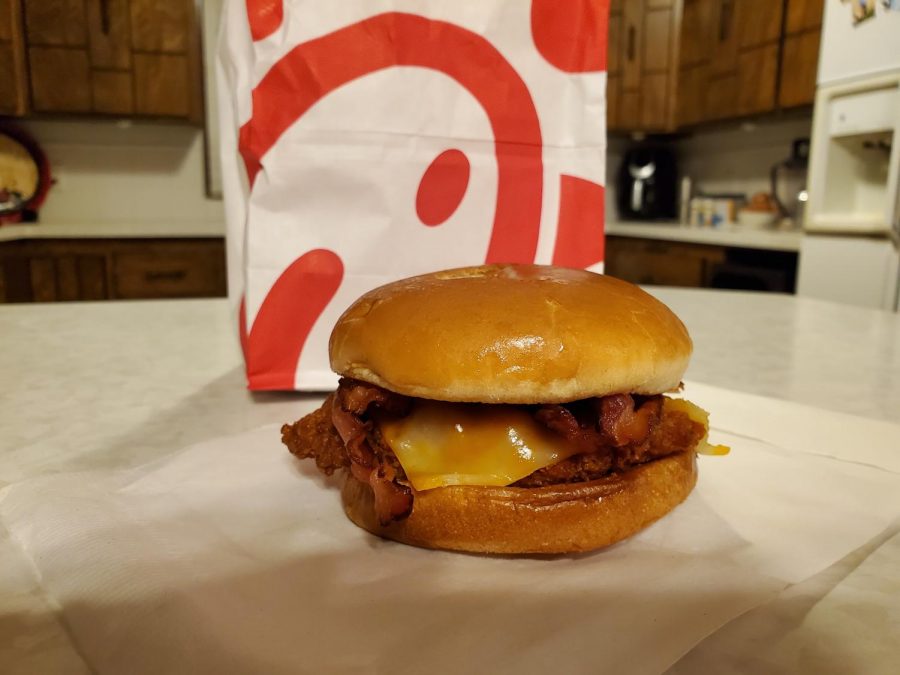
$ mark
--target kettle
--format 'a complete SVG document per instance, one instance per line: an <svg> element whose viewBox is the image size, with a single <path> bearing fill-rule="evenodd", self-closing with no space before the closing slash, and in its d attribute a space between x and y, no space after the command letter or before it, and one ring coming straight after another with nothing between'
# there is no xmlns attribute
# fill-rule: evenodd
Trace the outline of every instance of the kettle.
<svg viewBox="0 0 900 675"><path fill-rule="evenodd" d="M770 189L780 216L784 218L790 218L795 224L803 221L803 208L807 199L806 186L810 144L808 138L795 139L792 143L791 155L786 159L775 164L770 171Z"/></svg>

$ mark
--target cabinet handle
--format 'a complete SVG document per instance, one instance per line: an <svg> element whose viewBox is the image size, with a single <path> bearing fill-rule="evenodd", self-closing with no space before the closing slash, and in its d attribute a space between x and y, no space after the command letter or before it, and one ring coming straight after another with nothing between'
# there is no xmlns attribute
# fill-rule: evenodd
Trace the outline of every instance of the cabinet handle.
<svg viewBox="0 0 900 675"><path fill-rule="evenodd" d="M108 36L110 34L111 24L109 6L109 0L100 0L100 15L101 29L104 35Z"/></svg>
<svg viewBox="0 0 900 675"><path fill-rule="evenodd" d="M732 17L734 9L734 0L727 0L722 3L721 7L719 27L719 42L726 42L730 37L732 22Z"/></svg>
<svg viewBox="0 0 900 675"><path fill-rule="evenodd" d="M635 52L636 50L636 28L631 24L628 28L627 37L627 59L630 61L634 61L636 56Z"/></svg>
<svg viewBox="0 0 900 675"><path fill-rule="evenodd" d="M146 271L144 277L146 282L165 281L180 281L186 278L187 274L187 270L180 270L163 271L161 270L153 271Z"/></svg>

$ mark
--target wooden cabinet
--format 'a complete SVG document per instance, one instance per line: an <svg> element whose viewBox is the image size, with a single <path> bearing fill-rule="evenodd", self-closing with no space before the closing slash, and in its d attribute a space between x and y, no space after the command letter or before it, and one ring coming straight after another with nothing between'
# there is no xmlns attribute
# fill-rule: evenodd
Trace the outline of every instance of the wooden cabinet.
<svg viewBox="0 0 900 675"><path fill-rule="evenodd" d="M201 120L201 86L197 22L193 0L0 0L22 3L31 94L30 109L37 113L83 113L173 118L197 122Z"/></svg>
<svg viewBox="0 0 900 675"><path fill-rule="evenodd" d="M677 29L679 24L681 3L677 0L626 0L611 4L609 53L611 89L612 93L608 98L608 126L615 130L667 130L673 126L675 114L673 91L675 83L673 67L677 50ZM613 30L619 33L615 36L611 35Z"/></svg>
<svg viewBox="0 0 900 675"><path fill-rule="evenodd" d="M692 287L708 287L714 265L725 260L724 247L616 236L608 238L606 249L605 272L613 276L638 284Z"/></svg>
<svg viewBox="0 0 900 675"><path fill-rule="evenodd" d="M663 132L711 121L750 116L813 102L823 0L629 0L611 3L608 84L608 126L611 130Z"/></svg>
<svg viewBox="0 0 900 675"><path fill-rule="evenodd" d="M28 91L25 61L24 30L19 0L0 0L0 115L22 115L27 111Z"/></svg>
<svg viewBox="0 0 900 675"><path fill-rule="evenodd" d="M713 75L713 51L716 43L710 37L716 33L714 29L717 18L717 3L713 0L684 0L682 18L677 89L677 100L676 121L679 126L695 124L705 119L707 114L707 103L706 99L710 81Z"/></svg>
<svg viewBox="0 0 900 675"><path fill-rule="evenodd" d="M605 273L638 284L669 286L736 289L790 293L796 290L797 252L752 249L622 236L608 236L606 246Z"/></svg>
<svg viewBox="0 0 900 675"><path fill-rule="evenodd" d="M607 128L612 129L618 129L622 127L621 116L621 104L623 80L623 49L624 29L623 0L611 0L608 26L607 63Z"/></svg>
<svg viewBox="0 0 900 675"><path fill-rule="evenodd" d="M710 22L704 26L710 46L706 86L682 93L690 97L694 100L682 106L694 113L678 120L683 125L768 112L775 109L778 72L783 0L707 0Z"/></svg>
<svg viewBox="0 0 900 675"><path fill-rule="evenodd" d="M0 302L36 302L85 300L214 297L226 295L225 253L223 239L150 239L36 240L16 241L0 244Z"/></svg>
<svg viewBox="0 0 900 675"><path fill-rule="evenodd" d="M785 33L781 63L781 73L778 92L778 105L785 108L811 104L814 99L823 8L823 0L788 0L786 10Z"/></svg>

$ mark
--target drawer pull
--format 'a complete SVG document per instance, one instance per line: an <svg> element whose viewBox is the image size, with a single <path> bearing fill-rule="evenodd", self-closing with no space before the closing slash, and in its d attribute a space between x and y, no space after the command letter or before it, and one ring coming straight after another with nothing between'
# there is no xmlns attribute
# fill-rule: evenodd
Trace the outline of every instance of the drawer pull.
<svg viewBox="0 0 900 675"><path fill-rule="evenodd" d="M145 272L144 277L145 281L149 282L168 281L179 281L184 280L187 276L187 271L182 269L183 270L173 270L161 271L163 270L149 271Z"/></svg>

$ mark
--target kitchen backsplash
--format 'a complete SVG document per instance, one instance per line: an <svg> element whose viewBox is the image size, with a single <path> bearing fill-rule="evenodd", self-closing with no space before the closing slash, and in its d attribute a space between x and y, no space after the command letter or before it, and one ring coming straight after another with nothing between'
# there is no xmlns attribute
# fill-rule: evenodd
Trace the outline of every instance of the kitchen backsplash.
<svg viewBox="0 0 900 675"><path fill-rule="evenodd" d="M187 126L122 122L30 121L24 125L41 144L49 157L56 182L41 212L42 223L102 224L182 223L189 224L223 223L223 203L206 195L203 131ZM695 192L720 193L768 191L770 167L789 155L792 140L810 135L811 116L790 119L747 123L729 128L702 131L671 141L679 162L679 174L691 176ZM608 222L619 220L614 199L616 173L623 154L633 141L616 135L608 141L606 214Z"/></svg>
<svg viewBox="0 0 900 675"><path fill-rule="evenodd" d="M679 176L691 176L694 193L744 193L749 196L755 192L769 191L770 170L773 165L789 156L793 139L810 137L812 120L811 115L794 118L741 123L733 126L701 131L670 141L677 158ZM625 150L634 143L626 137L616 136L608 139L606 216L609 223L619 220L615 203L615 184L617 171Z"/></svg>
<svg viewBox="0 0 900 675"><path fill-rule="evenodd" d="M222 201L206 198L203 132L199 129L178 125L101 121L31 121L22 124L41 145L50 161L52 174L56 180L40 213L40 222L53 224L134 225L136 230L144 223L183 224L187 226L220 223L224 232Z"/></svg>

